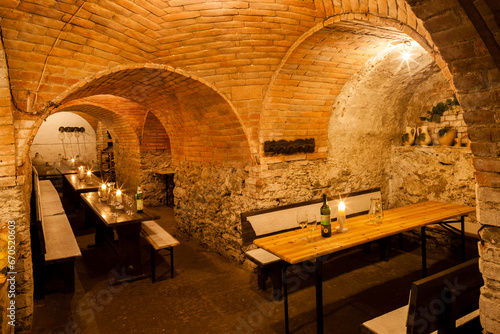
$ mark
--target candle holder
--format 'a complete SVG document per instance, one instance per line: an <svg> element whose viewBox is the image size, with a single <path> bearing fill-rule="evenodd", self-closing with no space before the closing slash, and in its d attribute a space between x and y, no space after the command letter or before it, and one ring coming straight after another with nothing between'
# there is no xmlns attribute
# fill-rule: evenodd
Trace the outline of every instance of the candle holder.
<svg viewBox="0 0 500 334"><path fill-rule="evenodd" d="M337 221L339 225L337 226L335 230L339 233L343 233L347 231L349 229L346 227L344 227L345 222L346 218L345 213L345 205L343 201L340 201L339 205L338 206Z"/></svg>
<svg viewBox="0 0 500 334"><path fill-rule="evenodd" d="M104 183L98 188L98 192L99 198L101 201L107 201L107 196L108 196L106 184Z"/></svg>
<svg viewBox="0 0 500 334"><path fill-rule="evenodd" d="M77 176L79 180L79 181L84 182L86 176L82 166L78 168L78 171Z"/></svg>
<svg viewBox="0 0 500 334"><path fill-rule="evenodd" d="M86 174L86 180L85 178L86 183L90 185L91 184L93 184L92 173L89 169Z"/></svg>
<svg viewBox="0 0 500 334"><path fill-rule="evenodd" d="M115 207L118 211L118 209L122 209L124 208L123 203L123 197L122 193L120 189L118 189L115 194Z"/></svg>

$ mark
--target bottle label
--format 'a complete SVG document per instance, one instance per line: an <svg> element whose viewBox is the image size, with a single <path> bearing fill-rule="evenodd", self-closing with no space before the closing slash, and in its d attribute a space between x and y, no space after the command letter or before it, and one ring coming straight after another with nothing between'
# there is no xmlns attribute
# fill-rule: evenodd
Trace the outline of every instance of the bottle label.
<svg viewBox="0 0 500 334"><path fill-rule="evenodd" d="M321 215L321 224L324 225L330 225L331 223L331 219L330 215Z"/></svg>
<svg viewBox="0 0 500 334"><path fill-rule="evenodd" d="M331 224L323 225L322 223L321 228L321 235L326 238L331 237Z"/></svg>
<svg viewBox="0 0 500 334"><path fill-rule="evenodd" d="M137 200L137 210L138 212L143 211L143 200Z"/></svg>

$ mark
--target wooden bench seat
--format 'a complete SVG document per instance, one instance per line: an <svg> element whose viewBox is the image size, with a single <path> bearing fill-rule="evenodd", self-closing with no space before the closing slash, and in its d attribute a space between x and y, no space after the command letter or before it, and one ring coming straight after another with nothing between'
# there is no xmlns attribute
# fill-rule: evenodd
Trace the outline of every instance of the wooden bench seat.
<svg viewBox="0 0 500 334"><path fill-rule="evenodd" d="M322 205L322 199L297 203L269 209L246 212L241 214L242 233L243 245L250 248L254 240L258 238L283 232L290 230L299 228L296 221L296 216L298 211L319 213ZM268 251L259 248L247 250L245 254L246 257L257 265L258 283L259 289L265 290L267 279L271 278L273 289L281 289L281 270L282 260ZM339 195L346 203L346 216L352 216L367 213L370 205L370 199L374 197L381 198L381 192L379 188ZM328 200L331 211L331 217L332 221L336 221L337 209L339 198Z"/></svg>
<svg viewBox="0 0 500 334"><path fill-rule="evenodd" d="M50 180L39 180L35 168L33 177L36 212L36 223L43 261L43 273L40 277L41 282L37 283L37 296L43 296L44 287L50 275L57 274L62 280L64 285L63 292L73 292L75 287L74 268L74 260L82 255L69 221L66 215L58 193L54 186Z"/></svg>
<svg viewBox="0 0 500 334"><path fill-rule="evenodd" d="M414 282L411 287L409 304L363 323L361 327L361 332L366 334L375 333L373 334L436 333L443 334L455 333L457 328L466 324L473 320L477 320L479 304L480 289L483 284L483 279L478 267L478 259L476 258L433 275Z"/></svg>
<svg viewBox="0 0 500 334"><path fill-rule="evenodd" d="M174 262L173 247L180 244L178 240L177 240L159 225L156 221L151 220L142 222L141 233L151 246L151 264L152 282L155 283L156 281L155 268L155 254L162 250L168 250L170 254L171 273L171 277L174 278Z"/></svg>

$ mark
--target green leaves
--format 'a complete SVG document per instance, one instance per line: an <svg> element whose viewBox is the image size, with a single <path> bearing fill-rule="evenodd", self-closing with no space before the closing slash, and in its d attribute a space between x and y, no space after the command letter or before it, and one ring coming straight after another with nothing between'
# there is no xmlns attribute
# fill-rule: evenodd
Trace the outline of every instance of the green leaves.
<svg viewBox="0 0 500 334"><path fill-rule="evenodd" d="M427 111L427 117L420 117L421 120L426 121L439 123L441 118L441 117L445 111L452 109L454 106L458 106L459 104L455 94L453 94L453 99L447 99L445 103L441 102L434 106L431 111Z"/></svg>

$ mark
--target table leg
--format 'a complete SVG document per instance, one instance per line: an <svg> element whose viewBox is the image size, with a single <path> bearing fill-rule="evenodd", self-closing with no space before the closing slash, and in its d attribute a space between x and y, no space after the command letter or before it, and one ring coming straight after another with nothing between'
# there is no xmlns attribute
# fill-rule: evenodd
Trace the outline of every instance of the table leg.
<svg viewBox="0 0 500 334"><path fill-rule="evenodd" d="M461 242L462 246L461 253L462 262L465 262L466 258L465 241L465 235L464 216L461 216L461 221L460 219L461 225Z"/></svg>
<svg viewBox="0 0 500 334"><path fill-rule="evenodd" d="M284 263L282 275L283 289L283 300L284 304L285 320L285 332L286 334L290 333L289 328L289 324L288 303L288 296L287 275L287 265L285 264Z"/></svg>
<svg viewBox="0 0 500 334"><path fill-rule="evenodd" d="M426 252L426 229L424 225L421 229L422 256L422 276L425 277L427 276L427 271Z"/></svg>
<svg viewBox="0 0 500 334"><path fill-rule="evenodd" d="M323 276L322 278L323 272L323 261L321 258L317 258L316 265L316 308L317 334L323 334L323 295L322 290Z"/></svg>
<svg viewBox="0 0 500 334"><path fill-rule="evenodd" d="M120 269L124 268L126 275L134 277L143 275L143 270L140 255L140 242L141 222L137 223L129 224L115 227L118 237L119 263Z"/></svg>

